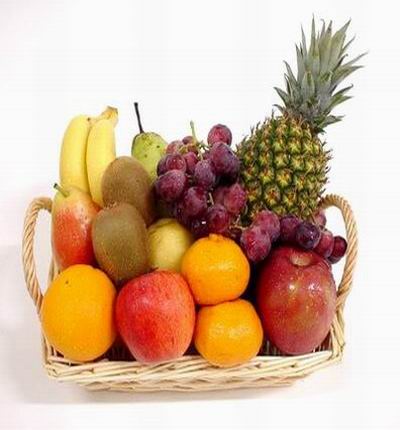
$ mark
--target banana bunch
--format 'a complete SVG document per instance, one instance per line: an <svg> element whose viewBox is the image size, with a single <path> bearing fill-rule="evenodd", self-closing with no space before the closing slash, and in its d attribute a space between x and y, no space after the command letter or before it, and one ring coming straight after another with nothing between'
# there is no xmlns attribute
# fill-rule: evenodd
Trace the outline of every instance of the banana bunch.
<svg viewBox="0 0 400 430"><path fill-rule="evenodd" d="M106 168L116 157L114 129L118 121L118 112L116 108L108 107L105 111L97 117L90 117L86 115L78 115L71 120L64 134L61 151L60 162L60 182L62 187L73 186L80 188L81 190L91 194L92 198L98 205L103 206L103 201L101 189L101 182L103 174Z"/></svg>

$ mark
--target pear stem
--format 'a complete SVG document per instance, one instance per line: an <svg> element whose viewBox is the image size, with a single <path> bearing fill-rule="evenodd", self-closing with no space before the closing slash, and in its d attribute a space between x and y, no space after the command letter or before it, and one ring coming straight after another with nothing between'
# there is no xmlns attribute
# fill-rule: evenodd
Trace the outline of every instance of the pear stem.
<svg viewBox="0 0 400 430"><path fill-rule="evenodd" d="M59 192L66 198L69 196L69 192L67 191L57 183L56 182L53 186L53 188L57 190Z"/></svg>
<svg viewBox="0 0 400 430"><path fill-rule="evenodd" d="M140 133L140 134L144 133L144 131L142 126L140 114L139 109L138 102L134 102L134 106L137 120L138 125Z"/></svg>

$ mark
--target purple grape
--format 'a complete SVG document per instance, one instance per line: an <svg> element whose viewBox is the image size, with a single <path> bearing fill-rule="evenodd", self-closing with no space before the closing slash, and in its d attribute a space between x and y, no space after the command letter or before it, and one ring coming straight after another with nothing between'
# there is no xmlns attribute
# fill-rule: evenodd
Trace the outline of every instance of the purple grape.
<svg viewBox="0 0 400 430"><path fill-rule="evenodd" d="M203 155L203 159L207 160L208 159L210 158L210 154L209 150L205 150L207 151L204 151L202 155Z"/></svg>
<svg viewBox="0 0 400 430"><path fill-rule="evenodd" d="M196 165L193 177L194 181L197 185L202 187L207 190L212 189L216 182L216 176L212 165L209 160L200 160Z"/></svg>
<svg viewBox="0 0 400 430"><path fill-rule="evenodd" d="M238 170L232 171L232 173L224 175L222 178L222 183L228 185L233 184L237 182L239 178L239 168ZM240 162L239 165L240 167Z"/></svg>
<svg viewBox="0 0 400 430"><path fill-rule="evenodd" d="M235 183L228 188L225 193L223 199L223 203L225 207L231 215L236 216L240 214L244 208L246 204L247 198L247 194L243 187L239 183Z"/></svg>
<svg viewBox="0 0 400 430"><path fill-rule="evenodd" d="M167 145L166 152L167 154L171 154L178 153L180 150L184 145L184 143L180 140L176 140L174 141L173 141Z"/></svg>
<svg viewBox="0 0 400 430"><path fill-rule="evenodd" d="M211 148L209 153L209 157L214 167L216 174L220 176L226 176L231 179L237 176L240 168L240 163L238 158L227 144L222 142L216 142Z"/></svg>
<svg viewBox="0 0 400 430"><path fill-rule="evenodd" d="M230 221L230 217L228 212L225 207L220 204L215 204L207 209L206 219L210 233L223 234L227 233L229 227Z"/></svg>
<svg viewBox="0 0 400 430"><path fill-rule="evenodd" d="M191 175L195 174L194 173L195 167L198 161L198 159L197 155L193 152L188 152L183 155L183 156L186 162L187 169L187 173Z"/></svg>
<svg viewBox="0 0 400 430"><path fill-rule="evenodd" d="M251 226L242 232L240 241L242 249L243 249L248 259L254 263L259 262L266 258L269 253L271 249L271 242L268 234L264 231L258 226Z"/></svg>
<svg viewBox="0 0 400 430"><path fill-rule="evenodd" d="M197 143L192 136L187 136L181 141L183 141L186 152L193 152L197 154L198 152L198 145Z"/></svg>
<svg viewBox="0 0 400 430"><path fill-rule="evenodd" d="M166 166L166 162L168 155L164 155L159 161L157 167L157 175L160 176L168 171L167 167Z"/></svg>
<svg viewBox="0 0 400 430"><path fill-rule="evenodd" d="M321 232L321 237L317 245L314 250L314 251L325 259L329 257L332 253L334 245L334 238L332 234L329 230L325 230Z"/></svg>
<svg viewBox="0 0 400 430"><path fill-rule="evenodd" d="M188 189L185 193L183 197L183 201L184 209L187 215L194 218L202 215L206 212L207 208L207 192L202 188L197 186L193 186Z"/></svg>
<svg viewBox="0 0 400 430"><path fill-rule="evenodd" d="M326 225L327 220L326 218L325 211L321 209L320 208L313 216L313 220L315 224L321 228L324 228Z"/></svg>
<svg viewBox="0 0 400 430"><path fill-rule="evenodd" d="M172 154L169 154L165 156L166 158L165 163L165 167L167 171L174 170L180 170L184 172L186 172L186 168L187 168L185 160L183 156L183 155L176 153Z"/></svg>
<svg viewBox="0 0 400 430"><path fill-rule="evenodd" d="M182 141L184 145L192 144L196 143L194 141L193 136L189 135L187 136L185 136L182 140Z"/></svg>
<svg viewBox="0 0 400 430"><path fill-rule="evenodd" d="M347 242L343 237L339 236L335 236L334 239L334 243L332 252L328 259L333 264L337 263L346 253L348 244L347 243Z"/></svg>
<svg viewBox="0 0 400 430"><path fill-rule="evenodd" d="M155 191L158 197L164 201L168 203L174 202L180 198L186 188L187 184L187 178L184 172L180 170L170 170L157 178L155 182Z"/></svg>
<svg viewBox="0 0 400 430"><path fill-rule="evenodd" d="M296 216L291 214L283 216L280 220L280 237L283 242L292 244L295 243L296 237L296 230L299 225L302 221Z"/></svg>
<svg viewBox="0 0 400 430"><path fill-rule="evenodd" d="M218 186L218 187L214 189L213 194L212 193L214 203L222 204L223 206L224 202L224 199L225 195L228 190L228 187L226 186Z"/></svg>
<svg viewBox="0 0 400 430"><path fill-rule="evenodd" d="M279 238L280 234L280 221L278 216L274 212L267 210L263 210L256 215L253 221L253 225L257 225L263 230L269 234L271 242L275 242Z"/></svg>
<svg viewBox="0 0 400 430"><path fill-rule="evenodd" d="M209 232L207 222L204 218L198 218L191 220L190 226L189 228L193 235L197 238L208 236Z"/></svg>
<svg viewBox="0 0 400 430"><path fill-rule="evenodd" d="M173 217L177 219L181 224L187 227L191 226L190 225L190 219L186 213L183 202L182 200L178 200L180 201L176 202L173 208L172 213Z"/></svg>
<svg viewBox="0 0 400 430"><path fill-rule="evenodd" d="M308 250L314 249L317 245L319 241L321 236L321 232L319 227L307 221L302 221L298 226L296 230L296 243L301 247Z"/></svg>
<svg viewBox="0 0 400 430"><path fill-rule="evenodd" d="M229 128L224 125L220 124L216 124L218 125L213 126L209 132L208 134L207 141L210 146L218 142L223 142L227 144L227 145L231 145L232 139L232 134Z"/></svg>

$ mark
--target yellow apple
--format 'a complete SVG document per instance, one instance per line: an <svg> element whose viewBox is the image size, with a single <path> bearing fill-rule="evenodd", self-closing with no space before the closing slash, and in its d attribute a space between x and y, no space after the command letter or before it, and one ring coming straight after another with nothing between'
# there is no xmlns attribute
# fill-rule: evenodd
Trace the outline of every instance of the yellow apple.
<svg viewBox="0 0 400 430"><path fill-rule="evenodd" d="M172 218L162 218L153 224L148 228L148 232L150 253L150 264L153 269L167 270L180 272L182 258L187 250L194 241L192 234L176 220Z"/></svg>

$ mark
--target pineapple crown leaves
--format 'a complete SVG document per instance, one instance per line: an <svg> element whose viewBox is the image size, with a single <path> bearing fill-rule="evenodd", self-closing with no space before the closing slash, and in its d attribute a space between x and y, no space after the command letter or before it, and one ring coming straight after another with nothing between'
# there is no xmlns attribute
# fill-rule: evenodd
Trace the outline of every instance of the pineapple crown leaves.
<svg viewBox="0 0 400 430"><path fill-rule="evenodd" d="M289 64L285 61L286 71L285 75L286 91L276 87L274 87L283 102L283 106L275 105L282 113L297 117L308 122L315 134L322 132L329 125L339 121L344 117L332 115L331 111L338 105L351 98L348 94L353 85L338 89L339 84L352 73L363 66L355 64L367 53L362 54L345 63L348 49L355 37L346 42L346 32L350 24L350 20L334 34L332 30L332 21L327 27L323 20L321 30L316 34L314 17L312 23L310 43L308 47L306 37L302 27L302 39L300 44L296 45L297 67L297 76L295 76Z"/></svg>

